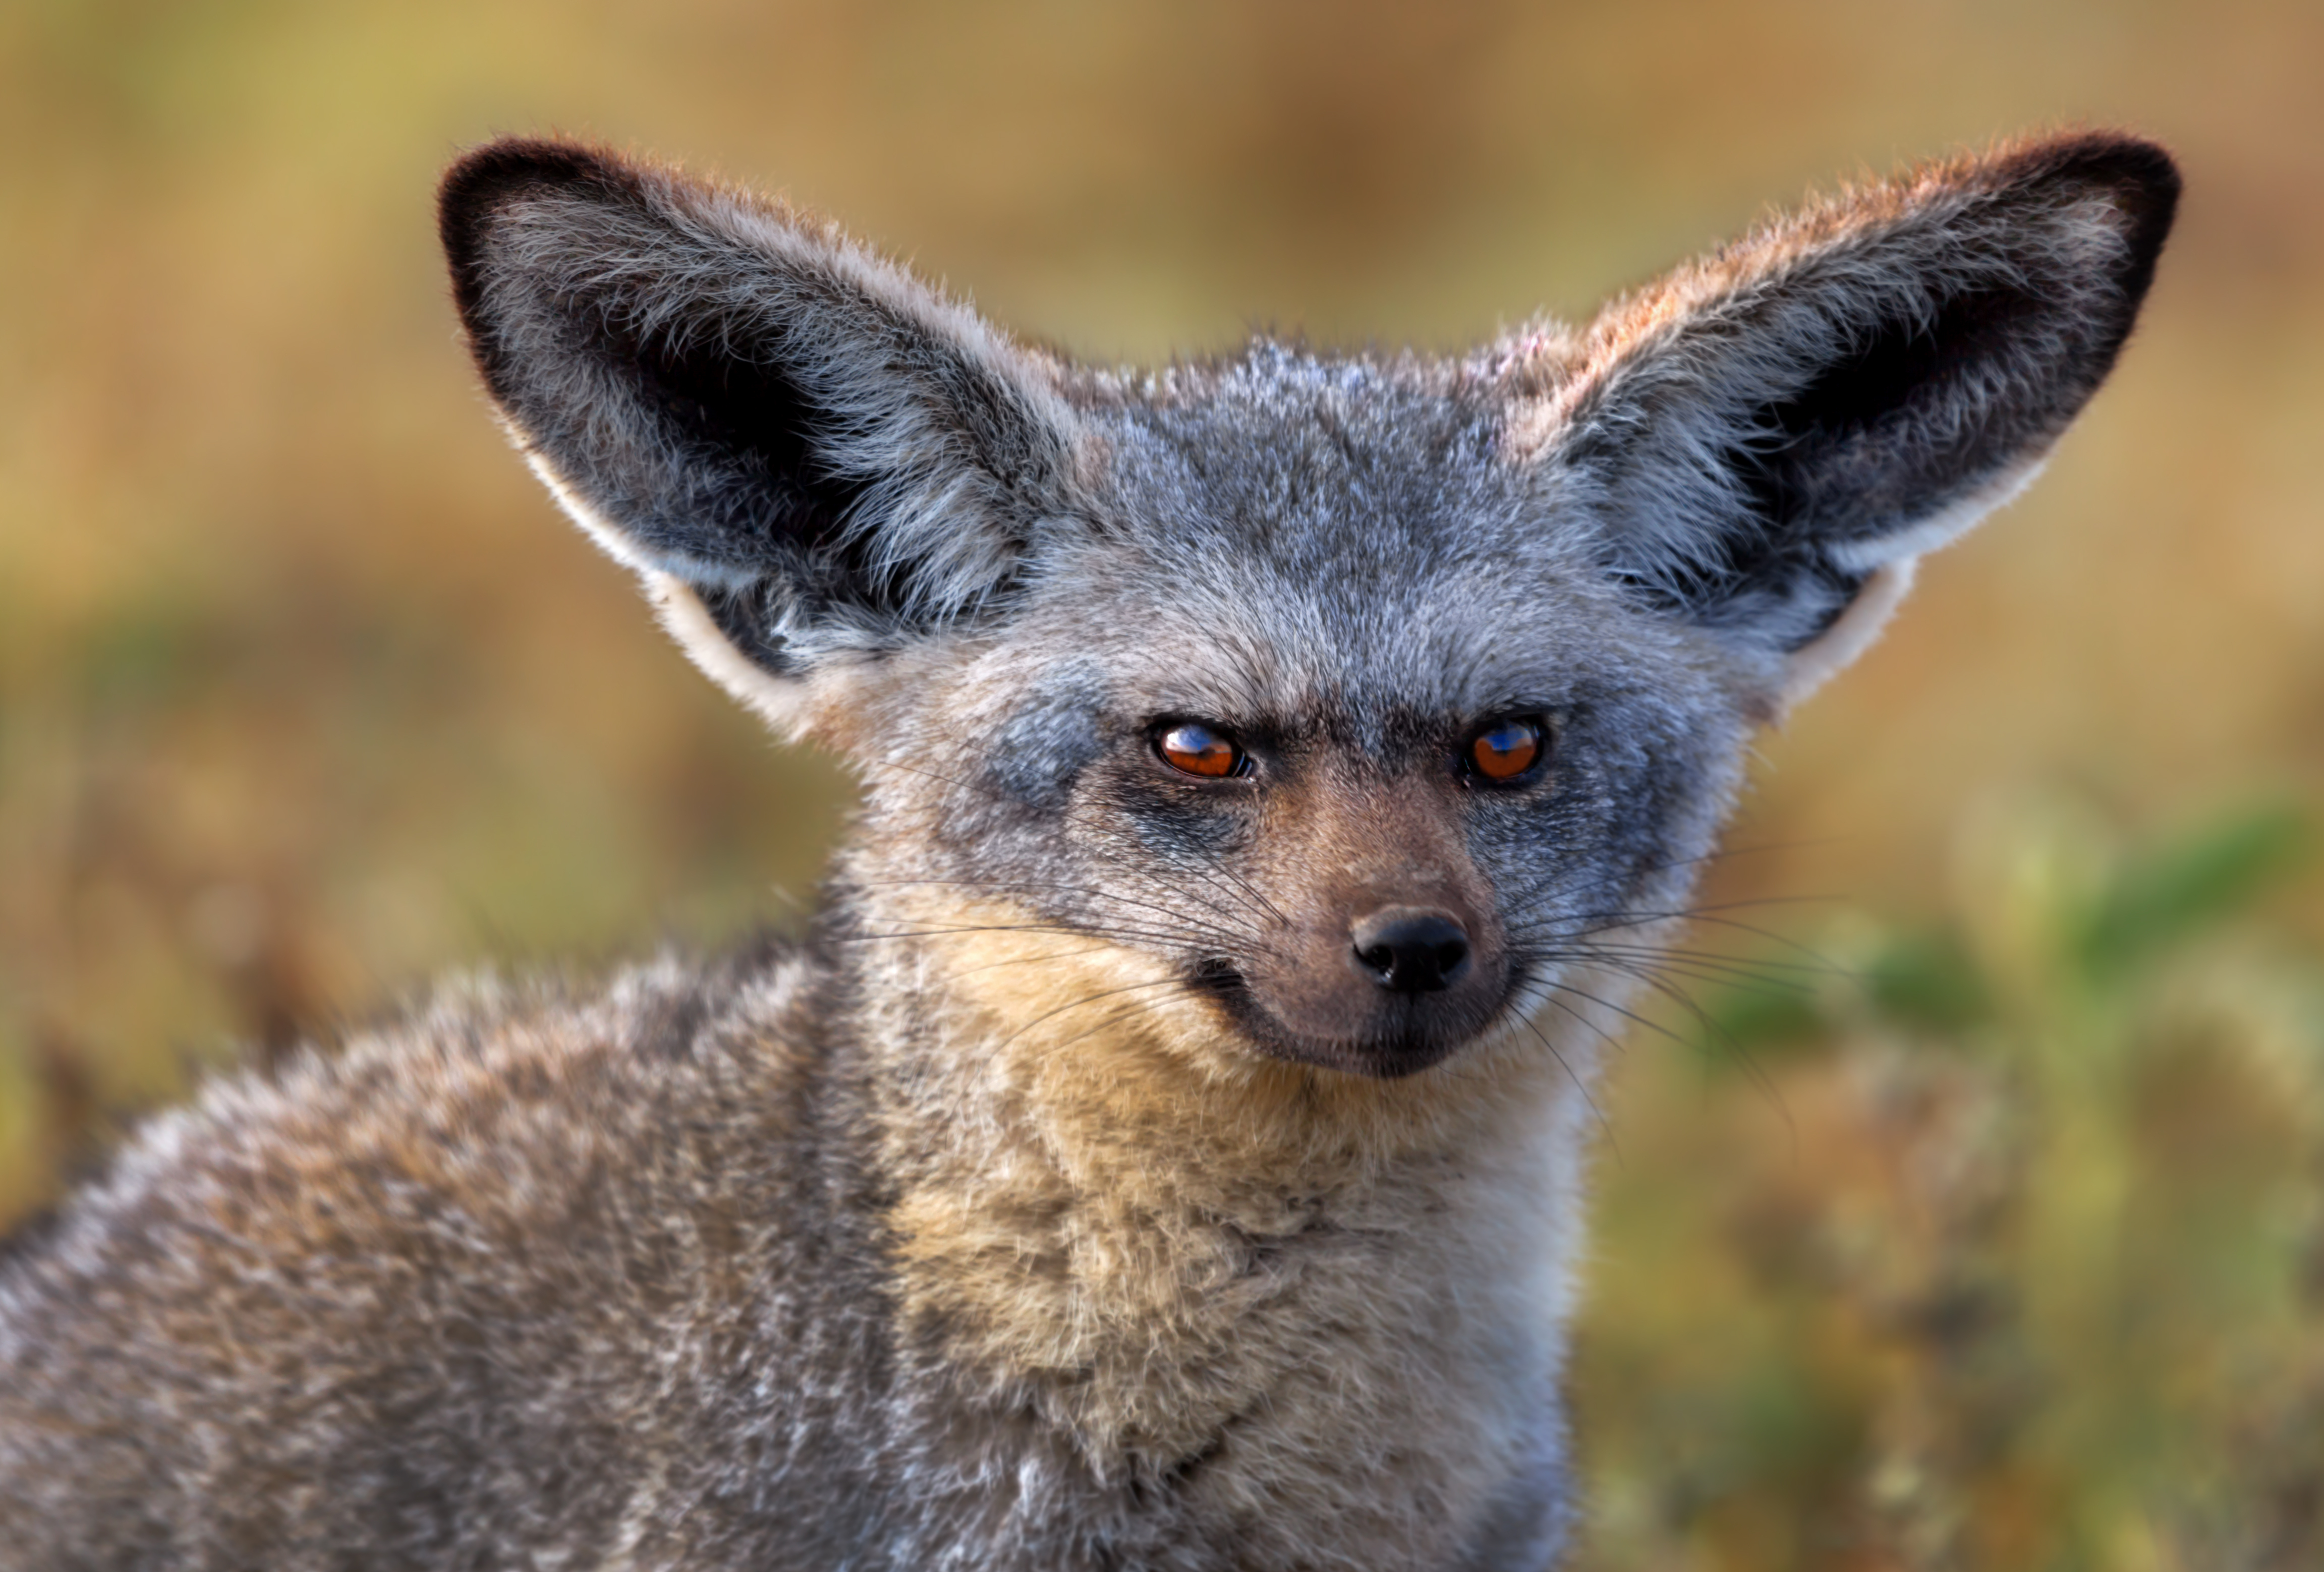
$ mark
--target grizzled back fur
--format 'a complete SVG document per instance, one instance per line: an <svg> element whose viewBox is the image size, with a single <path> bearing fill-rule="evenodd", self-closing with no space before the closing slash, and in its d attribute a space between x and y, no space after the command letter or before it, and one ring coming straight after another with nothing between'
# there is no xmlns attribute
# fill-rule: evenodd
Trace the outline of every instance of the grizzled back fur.
<svg viewBox="0 0 2324 1572"><path fill-rule="evenodd" d="M441 219L460 317L507 430L565 508L645 586L688 655L783 732L836 749L863 779L863 812L806 946L630 972L595 995L454 994L403 1027L161 1121L0 1281L0 1546L42 1546L42 1565L1538 1568L1565 1541L1569 1494L1559 1389L1591 1079L1729 805L1749 735L1864 648L1908 585L1914 563L2021 487L2114 363L2150 281L2178 192L2168 157L2128 137L2024 142L1840 194L1615 303L1581 333L1536 322L1459 359L1323 354L1272 341L1155 373L1093 370L1018 343L821 222L744 193L569 143L507 141L469 154L446 178Z"/></svg>

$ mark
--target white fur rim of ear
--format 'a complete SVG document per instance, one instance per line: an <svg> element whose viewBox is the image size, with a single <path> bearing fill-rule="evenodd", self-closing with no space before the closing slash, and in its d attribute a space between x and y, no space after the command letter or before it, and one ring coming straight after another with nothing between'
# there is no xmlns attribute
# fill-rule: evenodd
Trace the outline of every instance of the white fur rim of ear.
<svg viewBox="0 0 2324 1572"><path fill-rule="evenodd" d="M1997 474L1972 493L1905 529L1852 546L1840 545L1827 552L1833 564L1845 571L1864 572L1895 561L1915 558L1957 539L1990 513L2015 500L2038 476L2048 462L2046 452L2023 460Z"/></svg>
<svg viewBox="0 0 2324 1572"><path fill-rule="evenodd" d="M650 568L640 571L659 621L696 667L785 736L795 736L805 721L805 684L774 676L746 658L716 625L692 586L675 575Z"/></svg>
<svg viewBox="0 0 2324 1572"><path fill-rule="evenodd" d="M1785 666L1781 704L1786 710L1801 702L1855 660L1878 637L1913 584L1918 558L1907 556L1873 569L1845 611L1815 640L1791 654Z"/></svg>
<svg viewBox="0 0 2324 1572"><path fill-rule="evenodd" d="M796 737L804 721L802 685L776 676L746 659L717 627L696 593L685 579L660 568L639 553L622 533L605 524L512 426L505 424L512 440L562 510L610 557L640 575L659 623L696 666L783 735Z"/></svg>
<svg viewBox="0 0 2324 1572"><path fill-rule="evenodd" d="M1780 703L1788 711L1850 664L1875 641L1910 588L1919 556L1953 541L1992 511L2015 499L2031 484L2046 464L2047 454L2037 454L2008 468L1969 496L1906 530L1829 554L1836 566L1868 574L1849 608L1821 637L1788 657Z"/></svg>

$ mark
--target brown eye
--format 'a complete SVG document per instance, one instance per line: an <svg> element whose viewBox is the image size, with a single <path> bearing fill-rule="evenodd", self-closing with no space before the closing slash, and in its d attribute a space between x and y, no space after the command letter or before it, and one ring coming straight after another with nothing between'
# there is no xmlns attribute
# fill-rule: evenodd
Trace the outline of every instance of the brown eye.
<svg viewBox="0 0 2324 1572"><path fill-rule="evenodd" d="M1181 722L1166 729L1157 740L1156 749L1165 761L1182 772L1212 778L1222 778L1245 773L1248 762L1241 749L1218 732L1198 722Z"/></svg>
<svg viewBox="0 0 2324 1572"><path fill-rule="evenodd" d="M1470 744L1468 763L1477 776L1489 781L1503 782L1514 779L1531 768L1543 753L1544 735L1540 722L1531 720L1507 720L1492 725L1477 734Z"/></svg>

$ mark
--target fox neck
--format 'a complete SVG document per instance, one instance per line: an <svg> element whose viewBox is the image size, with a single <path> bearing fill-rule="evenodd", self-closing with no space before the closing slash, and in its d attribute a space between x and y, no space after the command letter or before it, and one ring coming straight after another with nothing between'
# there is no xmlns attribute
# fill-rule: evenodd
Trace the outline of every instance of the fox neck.
<svg viewBox="0 0 2324 1572"><path fill-rule="evenodd" d="M1411 1436L1454 1421L1414 1408L1521 1401L1530 1414L1553 1399L1595 1057L1586 1042L1551 1043L1518 1021L1419 1076L1383 1081L1277 1062L1231 1038L1222 1020L1149 957L1050 930L1004 901L904 915L923 938L858 945L868 1053L879 1103L907 1338L947 1364L979 1398L1036 1411L1065 1430L1098 1475L1164 1475L1215 1453L1230 1428L1330 1402L1397 1411L1328 1419L1333 1435Z"/></svg>

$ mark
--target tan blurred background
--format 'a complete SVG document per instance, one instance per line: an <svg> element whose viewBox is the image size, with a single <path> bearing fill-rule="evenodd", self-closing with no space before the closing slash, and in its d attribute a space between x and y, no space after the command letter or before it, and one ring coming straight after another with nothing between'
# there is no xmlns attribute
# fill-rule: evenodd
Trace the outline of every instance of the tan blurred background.
<svg viewBox="0 0 2324 1572"><path fill-rule="evenodd" d="M2216 4L442 4L383 5L8 0L0 27L0 1225L52 1195L59 1166L112 1114L180 1096L194 1067L358 1018L446 966L614 954L672 933L704 941L797 913L844 809L844 783L822 762L775 749L661 643L624 578L562 523L494 431L456 336L431 230L432 180L456 150L495 133L558 130L678 158L825 208L1021 332L1109 362L1228 345L1252 324L1297 328L1321 342L1458 346L1544 306L1570 317L1821 181L2046 124L2123 124L2163 138L2183 161L2189 195L2144 322L2119 370L2030 497L1936 562L1890 639L1765 746L1737 843L1776 848L1722 870L1722 897L1815 896L1798 923L1943 908L1965 812L2047 793L2129 839L2251 799L2316 803L2324 786L2324 7L2280 0ZM2266 920L2296 945L2324 938L2324 887L2312 869L2270 896ZM1784 1150L1785 1121L1761 1116L1753 1138ZM1702 1566L1786 1565L1722 1549Z"/></svg>

